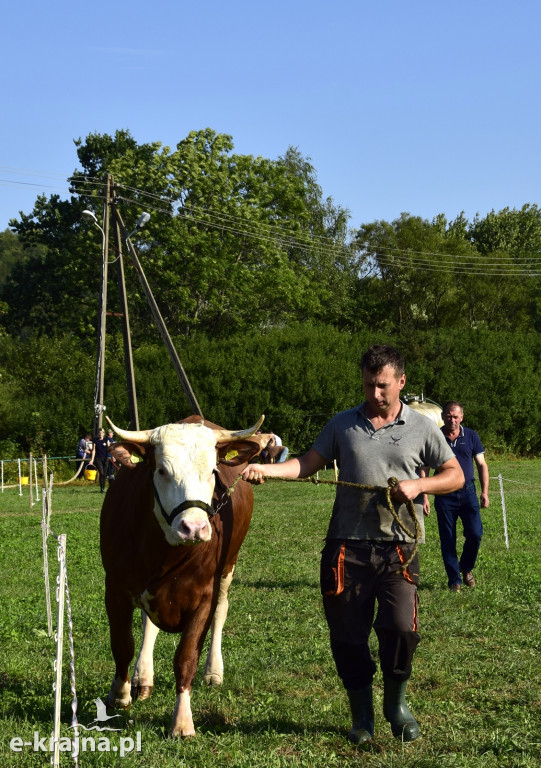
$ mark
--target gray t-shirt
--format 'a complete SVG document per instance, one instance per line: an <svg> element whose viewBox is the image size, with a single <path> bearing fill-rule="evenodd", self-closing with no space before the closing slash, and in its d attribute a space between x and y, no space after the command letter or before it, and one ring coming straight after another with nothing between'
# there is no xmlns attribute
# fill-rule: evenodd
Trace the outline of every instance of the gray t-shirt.
<svg viewBox="0 0 541 768"><path fill-rule="evenodd" d="M401 480L418 478L420 467L427 466L435 469L455 456L435 422L404 404L396 421L386 425L376 431L371 422L365 415L365 402L357 407L340 413L328 422L316 439L312 447L330 462L336 459L339 469L339 480L370 486L386 487L391 476ZM338 486L327 538L410 542L414 541L398 525L388 508L384 491L365 491L344 486ZM394 506L401 521L410 532L414 533L415 526L405 504ZM424 541L424 524L421 495L415 501L415 508L422 535L419 541Z"/></svg>

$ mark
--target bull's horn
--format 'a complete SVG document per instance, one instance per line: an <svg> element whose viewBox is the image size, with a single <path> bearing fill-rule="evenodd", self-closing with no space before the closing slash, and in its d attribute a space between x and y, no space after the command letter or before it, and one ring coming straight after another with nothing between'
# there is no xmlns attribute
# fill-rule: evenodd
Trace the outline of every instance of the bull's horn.
<svg viewBox="0 0 541 768"><path fill-rule="evenodd" d="M115 426L107 415L106 419L115 433L122 439L141 444L148 444L153 430L146 430L132 431L124 430Z"/></svg>
<svg viewBox="0 0 541 768"><path fill-rule="evenodd" d="M255 434L260 427L264 420L265 416L262 414L257 423L250 428L245 430L233 431L222 429L218 430L214 430L216 434L216 442L219 443L226 442L232 440L238 440L248 438Z"/></svg>

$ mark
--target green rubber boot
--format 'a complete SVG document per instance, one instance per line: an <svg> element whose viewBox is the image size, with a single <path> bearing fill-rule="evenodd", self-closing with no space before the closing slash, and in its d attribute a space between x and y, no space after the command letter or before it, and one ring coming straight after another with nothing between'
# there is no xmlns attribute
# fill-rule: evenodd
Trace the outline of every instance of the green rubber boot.
<svg viewBox="0 0 541 768"><path fill-rule="evenodd" d="M352 727L348 734L348 739L352 742L357 744L371 740L374 734L374 717L372 687L373 686L369 685L360 689L347 691L352 715Z"/></svg>
<svg viewBox="0 0 541 768"><path fill-rule="evenodd" d="M415 740L419 735L419 729L416 721L410 711L406 702L405 696L407 685L407 681L400 682L388 677L384 676L384 689L383 712L385 717L390 723L393 736L405 742L410 742Z"/></svg>

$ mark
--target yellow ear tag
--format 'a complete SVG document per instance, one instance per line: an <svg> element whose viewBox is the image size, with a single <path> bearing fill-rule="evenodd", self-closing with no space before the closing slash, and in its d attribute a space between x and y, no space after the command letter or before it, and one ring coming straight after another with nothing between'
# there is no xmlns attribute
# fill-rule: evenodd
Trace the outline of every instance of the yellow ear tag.
<svg viewBox="0 0 541 768"><path fill-rule="evenodd" d="M225 459L227 461L231 460L237 456L239 455L237 450L231 450L226 454Z"/></svg>
<svg viewBox="0 0 541 768"><path fill-rule="evenodd" d="M130 458L131 462L131 463L135 464L139 463L143 461L143 459L140 455L136 454L131 454Z"/></svg>

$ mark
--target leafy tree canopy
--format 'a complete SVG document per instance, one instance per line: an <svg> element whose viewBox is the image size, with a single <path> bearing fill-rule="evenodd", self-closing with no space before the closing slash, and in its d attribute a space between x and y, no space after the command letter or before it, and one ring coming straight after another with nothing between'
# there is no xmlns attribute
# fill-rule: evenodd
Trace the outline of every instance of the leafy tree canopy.
<svg viewBox="0 0 541 768"><path fill-rule="evenodd" d="M105 174L113 175L116 196L114 202L128 226L145 210L151 213L150 223L138 233L136 242L144 269L170 332L188 335L199 329L217 335L248 329L255 323L265 327L313 317L339 323L346 311L355 276L350 267L351 252L346 245L348 213L324 199L311 163L292 147L278 160L234 154L231 137L208 130L190 133L173 151L157 143L138 145L127 131L117 131L114 137L95 134L75 143L82 170L75 171L71 180L74 196L69 200L39 197L32 213L10 223L24 244L41 244L47 250L11 271L2 295L9 305L6 327L14 334L26 328L38 333L54 333L63 328L68 317L72 332L89 337L98 304L101 233L81 217L83 208L93 209L101 221ZM134 275L128 275L135 336L145 333L149 311Z"/></svg>
<svg viewBox="0 0 541 768"><path fill-rule="evenodd" d="M356 233L357 246L364 250L379 279L378 285L391 327L401 332L415 330L449 327L468 328L488 327L498 329L519 328L530 329L536 325L537 311L535 302L540 283L523 259L519 264L518 255L527 243L531 260L537 246L537 238L541 238L541 222L537 208L526 206L520 213L504 211L499 215L493 214L469 224L463 215L450 222L442 214L429 221L406 213L392 222L378 221L362 226Z"/></svg>
<svg viewBox="0 0 541 768"><path fill-rule="evenodd" d="M465 400L471 424L480 428L487 446L500 450L540 452L539 419L541 400L533 390L516 388L517 378L534 376L538 370L541 321L541 211L534 205L494 212L469 222L463 214L450 221L442 214L430 220L404 213L394 221L375 221L348 232L349 212L323 197L313 164L293 146L275 160L235 153L232 138L209 129L192 132L172 149L157 142L139 145L128 131L91 135L75 142L79 166L72 176L70 198L38 196L32 212L10 222L11 230L0 235L0 446L17 445L26 449L62 451L91 421L96 349L96 323L100 299L103 240L101 230L82 216L83 209L93 210L99 223L118 210L129 231L144 210L152 215L147 225L131 235L147 277L205 414L216 421L243 426L262 411L296 449L306 448L330 413L356 403L359 380L355 365L362 348L379 341L393 342L407 352L409 383L440 402L451 397ZM125 264L141 423L155 424L182 417L189 410L156 331L149 333L150 313L143 289L128 259L118 262L118 245L112 236L108 245L109 273L105 397L109 413L123 414L126 404L118 301L114 262ZM105 207L106 178L114 179L114 199Z"/></svg>

